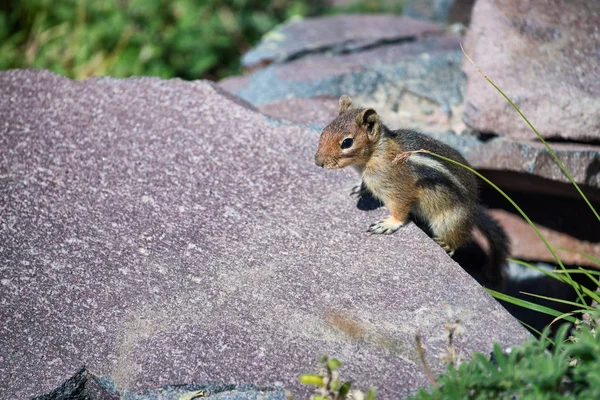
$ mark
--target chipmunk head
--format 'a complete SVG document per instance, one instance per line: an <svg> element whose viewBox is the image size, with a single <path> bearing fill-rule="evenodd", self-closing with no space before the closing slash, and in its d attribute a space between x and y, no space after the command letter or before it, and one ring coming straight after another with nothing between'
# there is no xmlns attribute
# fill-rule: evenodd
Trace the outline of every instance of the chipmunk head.
<svg viewBox="0 0 600 400"><path fill-rule="evenodd" d="M319 166L327 168L341 168L351 165L364 165L369 159L375 145L379 139L381 132L381 123L375 110L371 108L351 108L352 102L348 96L342 95L339 101L339 115L322 131L317 152L315 156L315 163Z"/></svg>

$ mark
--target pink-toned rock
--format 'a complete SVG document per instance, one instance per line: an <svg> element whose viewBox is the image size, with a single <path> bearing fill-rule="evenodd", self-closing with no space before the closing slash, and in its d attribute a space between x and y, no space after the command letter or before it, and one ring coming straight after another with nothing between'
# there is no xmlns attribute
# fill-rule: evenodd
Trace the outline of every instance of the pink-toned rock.
<svg viewBox="0 0 600 400"><path fill-rule="evenodd" d="M511 257L528 261L542 261L552 263L556 262L549 250L530 225L521 217L503 210L491 210L491 213L494 217L503 227L506 231L511 241ZM600 259L600 243L593 243L577 239L570 235L553 230L538 224L535 224L541 233L552 246L556 253L564 264L584 266L600 269L600 265L577 253L584 253ZM569 249L569 251L561 250L559 248Z"/></svg>
<svg viewBox="0 0 600 400"><path fill-rule="evenodd" d="M474 166L479 169L516 172L563 183L570 183L568 178L546 148L541 142L532 142L513 140L506 138L496 138L469 149L467 159ZM550 143L551 147L577 183L590 187L595 193L600 187L600 146L572 143Z"/></svg>
<svg viewBox="0 0 600 400"><path fill-rule="evenodd" d="M339 113L339 104L338 99L328 96L321 96L313 98L295 98L273 102L259 107L259 110L265 114L276 118L283 119L299 124L307 126L321 126L329 124Z"/></svg>
<svg viewBox="0 0 600 400"><path fill-rule="evenodd" d="M478 65L518 106L545 138L561 138L582 141L600 141L600 74L598 48L600 41L600 2L596 0L478 0L474 8L471 23L466 42L466 51ZM468 125L481 132L501 134L521 140L535 140L536 136L500 94L482 77L471 64L465 61L463 68L469 78L465 100L464 120Z"/></svg>
<svg viewBox="0 0 600 400"><path fill-rule="evenodd" d="M93 374L114 380L117 389L139 392L164 385L202 382L269 386L279 381L305 398L308 390L297 382L298 374L314 370L317 358L326 352L345 361L344 375L361 387L376 385L381 399L395 399L428 384L414 346L414 334L420 332L428 349L428 362L438 374L445 368L437 356L448 346L442 334L449 304L466 328L466 336L457 342L461 355L490 351L495 340L508 347L529 338L525 330L434 242L412 223L392 236L369 236L363 231L369 223L385 215L384 209L367 213L357 209L348 191L356 179L354 174L320 169L313 162L318 135L297 125L276 123L210 82L151 79L92 79L76 82L45 71L11 71L0 73L0 387L1 399L27 398L51 390L85 365Z"/></svg>
<svg viewBox="0 0 600 400"><path fill-rule="evenodd" d="M221 87L229 92L233 93L244 88L248 85L250 78L249 76L232 76L222 79L218 83Z"/></svg>
<svg viewBox="0 0 600 400"><path fill-rule="evenodd" d="M442 32L442 28L434 23L404 17L388 15L340 15L328 17L317 17L288 22L265 36L261 43L243 56L242 61L243 65L248 68L254 68L273 62L281 62L296 58L310 52L346 52L368 47L387 42L415 39L423 36Z"/></svg>

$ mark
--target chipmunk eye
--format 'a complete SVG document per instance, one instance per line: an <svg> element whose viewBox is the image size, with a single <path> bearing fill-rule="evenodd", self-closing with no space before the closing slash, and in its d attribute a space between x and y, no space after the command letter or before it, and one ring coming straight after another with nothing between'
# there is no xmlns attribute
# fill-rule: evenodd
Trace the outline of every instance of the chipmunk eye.
<svg viewBox="0 0 600 400"><path fill-rule="evenodd" d="M341 144L341 148L344 149L350 148L353 144L353 139L351 138L345 138Z"/></svg>

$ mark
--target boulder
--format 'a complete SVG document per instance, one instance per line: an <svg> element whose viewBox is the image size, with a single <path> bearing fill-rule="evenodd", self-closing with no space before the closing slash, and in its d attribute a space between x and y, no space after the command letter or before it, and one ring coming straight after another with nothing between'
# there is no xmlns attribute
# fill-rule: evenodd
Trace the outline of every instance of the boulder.
<svg viewBox="0 0 600 400"><path fill-rule="evenodd" d="M512 243L511 250L511 257L523 260L532 260L555 263L555 260L550 252L530 225L521 217L507 211L498 209L490 211L493 216L505 229ZM600 265L583 256L584 253L600 259L600 244L578 239L571 235L536 224L541 233L552 246L556 254L565 265L584 266L600 269Z"/></svg>
<svg viewBox="0 0 600 400"><path fill-rule="evenodd" d="M243 66L251 69L269 64L273 62L282 62L301 57L307 53L321 52L346 53L368 48L383 43L410 41L429 34L438 33L442 31L441 27L433 23L400 16L384 15L338 15L329 17L316 17L291 21L268 33L263 39L259 45L245 54L242 59Z"/></svg>
<svg viewBox="0 0 600 400"><path fill-rule="evenodd" d="M403 5L402 14L407 17L431 21L443 24L448 24L459 23L465 26L469 24L472 8L476 0L406 0Z"/></svg>
<svg viewBox="0 0 600 400"><path fill-rule="evenodd" d="M445 133L432 133L433 136L455 147L459 148L470 164L479 170L493 171L496 176L503 175L502 182L505 188L524 190L571 197L579 196L572 187L568 178L542 143L513 140L503 137L482 140L476 137L465 135L461 136ZM576 182L584 187L591 197L600 200L600 146L574 143L550 143L551 147Z"/></svg>
<svg viewBox="0 0 600 400"><path fill-rule="evenodd" d="M368 224L386 214L384 210L359 211L347 192L356 179L350 172L321 170L312 163L318 134L294 124L283 124L265 116L212 83L148 78L122 79L96 78L75 82L46 71L19 71L0 72L0 266L0 398L25 398L50 392L83 367L118 393L138 393L168 384L251 384L261 388L280 385L306 397L308 391L297 383L298 374L315 371L317 358L326 352L344 361L343 375L360 387L377 386L381 399L398 398L428 384L413 343L416 332L422 334L429 364L437 374L444 369L439 357L447 345L444 333L448 306L461 321L467 333L455 342L465 358L475 351L489 353L494 340L511 347L530 335L435 243L412 223L392 236L369 236L364 231Z"/></svg>
<svg viewBox="0 0 600 400"><path fill-rule="evenodd" d="M337 99L342 94L388 103L390 107L398 106L398 99L408 93L417 95L429 100L448 113L452 106L462 103L462 90L464 86L464 77L459 67L462 60L462 54L459 49L459 38L455 36L443 36L413 42L377 47L359 52L338 55L328 54L313 54L282 64L274 64L259 70L248 76L246 80L234 82L226 80L233 88L233 93L253 104L259 106L290 98L308 98L320 96L331 96Z"/></svg>
<svg viewBox="0 0 600 400"><path fill-rule="evenodd" d="M466 50L482 71L494 81L521 109L544 138L561 139L592 142L600 140L600 71L598 67L598 44L600 40L600 2L592 0L567 1L559 0L538 1L526 0L511 1L501 0L478 0L473 10L472 20L466 41ZM468 78L464 116L465 122L477 131L505 135L518 140L537 140L536 136L499 93L479 74L474 66L465 61L463 68Z"/></svg>
<svg viewBox="0 0 600 400"><path fill-rule="evenodd" d="M333 120L339 114L339 100L330 96L319 96L311 98L298 98L286 99L263 105L258 108L261 112L272 117L285 120L319 130Z"/></svg>

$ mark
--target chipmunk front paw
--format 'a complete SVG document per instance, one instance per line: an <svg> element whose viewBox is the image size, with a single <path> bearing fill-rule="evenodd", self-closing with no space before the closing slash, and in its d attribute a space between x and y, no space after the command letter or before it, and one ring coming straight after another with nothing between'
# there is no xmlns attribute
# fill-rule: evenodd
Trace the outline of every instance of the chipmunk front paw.
<svg viewBox="0 0 600 400"><path fill-rule="evenodd" d="M388 217L388 218L381 220L370 225L367 232L374 234L391 234L397 231L401 227L406 223L397 219L393 217Z"/></svg>
<svg viewBox="0 0 600 400"><path fill-rule="evenodd" d="M365 185L361 182L359 184L355 185L352 189L350 193L350 196L360 198L367 194L368 190Z"/></svg>

